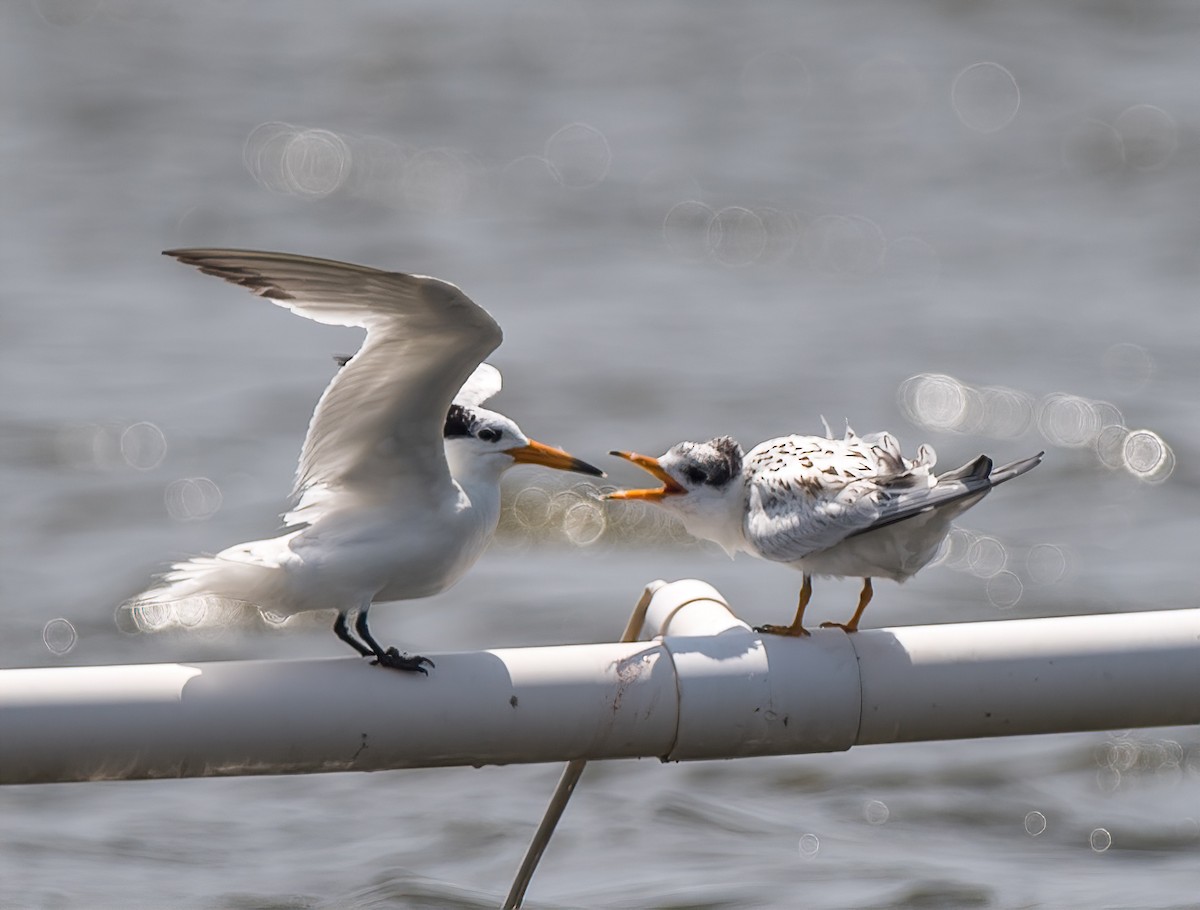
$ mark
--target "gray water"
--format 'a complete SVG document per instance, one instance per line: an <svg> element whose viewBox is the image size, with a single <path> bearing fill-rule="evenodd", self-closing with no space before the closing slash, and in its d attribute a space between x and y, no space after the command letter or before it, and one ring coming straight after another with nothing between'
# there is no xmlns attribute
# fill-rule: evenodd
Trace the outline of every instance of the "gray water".
<svg viewBox="0 0 1200 910"><path fill-rule="evenodd" d="M676 440L731 433L746 443L850 420L859 432L890 428L910 450L928 440L949 468L985 450L1002 461L1047 448L1045 464L968 513L941 562L902 587L881 582L865 626L1195 606L1195 516L1200 510L1200 305L1200 9L1191 3L395 4L386 2L209 4L113 0L15 0L1 7L0 408L0 665L23 666L343 654L323 617L276 630L261 622L178 617L154 631L130 632L114 610L171 557L216 549L275 528L311 407L356 334L314 325L158 256L165 247L219 245L289 250L438 275L461 285L505 326L498 405L534 436L607 466L615 482L636 482L638 472L603 455L613 447L659 453ZM1190 728L860 748L847 754L685 765L629 762L590 766L530 893L532 907L1200 908L1200 734ZM498 906L560 769L541 766L321 776L19 787L0 790L0 907L328 908ZM799 579L783 567L727 558L634 510L596 511L544 472L515 471L498 542L457 587L431 600L373 612L375 634L421 652L614 639L646 580L707 578L752 622L787 621ZM810 617L842 620L854 605L854 581L819 583Z"/></svg>

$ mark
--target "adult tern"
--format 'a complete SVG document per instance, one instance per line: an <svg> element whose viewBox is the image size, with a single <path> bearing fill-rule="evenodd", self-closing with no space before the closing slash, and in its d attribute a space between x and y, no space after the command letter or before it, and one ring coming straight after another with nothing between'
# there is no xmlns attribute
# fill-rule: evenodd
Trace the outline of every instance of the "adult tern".
<svg viewBox="0 0 1200 910"><path fill-rule="evenodd" d="M375 665L424 673L431 660L380 646L367 625L372 603L429 597L453 585L482 553L496 529L500 508L499 478L509 468L522 462L603 477L603 472L561 450L530 440L513 420L479 405L500 390L500 373L482 360L500 345L503 333L490 315L452 284L433 278L284 253L218 249L167 250L164 254L240 286L301 316L325 324L364 327L367 336L358 351L344 361L316 405L301 452L290 508L278 536L236 544L216 554L176 563L152 588L131 601L132 607L211 597L241 601L280 616L315 610L336 610L335 634Z"/></svg>

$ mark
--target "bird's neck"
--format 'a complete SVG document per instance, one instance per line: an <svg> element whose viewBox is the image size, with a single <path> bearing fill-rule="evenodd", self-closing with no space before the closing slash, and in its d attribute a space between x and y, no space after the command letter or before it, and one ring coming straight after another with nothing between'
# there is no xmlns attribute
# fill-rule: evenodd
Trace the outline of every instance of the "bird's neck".
<svg viewBox="0 0 1200 910"><path fill-rule="evenodd" d="M692 507L678 512L686 530L693 536L715 542L731 555L746 548L746 539L744 529L745 507L744 498L732 490L728 496L694 503Z"/></svg>
<svg viewBox="0 0 1200 910"><path fill-rule="evenodd" d="M500 512L500 471L489 470L490 466L477 464L455 473L453 477L461 492L459 508L471 510L473 520L490 535L497 526Z"/></svg>

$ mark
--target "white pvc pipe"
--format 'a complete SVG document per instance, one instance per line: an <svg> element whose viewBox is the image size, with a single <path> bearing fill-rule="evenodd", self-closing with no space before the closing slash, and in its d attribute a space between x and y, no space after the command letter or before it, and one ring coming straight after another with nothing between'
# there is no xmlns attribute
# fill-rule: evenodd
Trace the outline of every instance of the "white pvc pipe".
<svg viewBox="0 0 1200 910"><path fill-rule="evenodd" d="M718 593L700 581L659 586L649 604L645 634L668 633L660 641L513 649L434 655L438 667L427 677L382 670L356 658L0 670L0 783L331 771L641 757L683 760L842 750L856 744L1200 723L1200 610L1073 617L843 632L819 629L803 640L758 635L733 616Z"/></svg>
<svg viewBox="0 0 1200 910"><path fill-rule="evenodd" d="M674 676L660 646L635 643L439 654L429 677L383 670L357 658L0 670L0 783L332 771L556 761L575 757L614 758L664 754L670 748L677 719Z"/></svg>
<svg viewBox="0 0 1200 910"><path fill-rule="evenodd" d="M861 744L1193 724L1200 723L1200 610L1192 609L908 627L865 631L851 635L861 671L862 721L856 742Z"/></svg>
<svg viewBox="0 0 1200 910"><path fill-rule="evenodd" d="M665 647L674 665L679 689L679 731L667 760L687 760L846 750L854 744L859 722L860 698L857 667L850 635L826 630L803 640L758 635L729 612L720 594L704 582L686 579L658 591L647 612L646 633L657 635L666 632Z"/></svg>

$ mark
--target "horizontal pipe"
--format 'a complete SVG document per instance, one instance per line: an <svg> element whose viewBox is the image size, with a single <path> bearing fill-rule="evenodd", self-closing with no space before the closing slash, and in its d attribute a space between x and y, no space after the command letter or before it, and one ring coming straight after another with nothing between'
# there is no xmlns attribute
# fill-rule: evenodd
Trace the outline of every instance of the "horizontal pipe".
<svg viewBox="0 0 1200 910"><path fill-rule="evenodd" d="M382 670L356 658L0 670L0 783L312 772L640 757L685 760L843 750L859 744L1200 723L1200 609L841 632L821 629L799 640L757 635L731 613L719 594L703 582L685 581L657 587L648 607L644 632L655 641L492 650L434 655L437 665L428 677Z"/></svg>
<svg viewBox="0 0 1200 910"><path fill-rule="evenodd" d="M1200 723L1200 609L1188 609L922 626L864 631L851 637L858 657L862 690L862 719L856 744L866 744L1195 724Z"/></svg>
<svg viewBox="0 0 1200 910"><path fill-rule="evenodd" d="M660 646L632 643L437 654L429 677L383 670L357 658L0 670L0 783L295 773L555 761L578 757L620 758L664 754L671 747L677 716L673 674Z"/></svg>
<svg viewBox="0 0 1200 910"><path fill-rule="evenodd" d="M676 672L679 702L678 732L671 750L662 757L671 761L842 751L855 744L861 704L857 666L850 636L822 629L802 640L759 635L731 613L718 592L702 581L684 580L657 591L647 611L645 634L661 636Z"/></svg>

